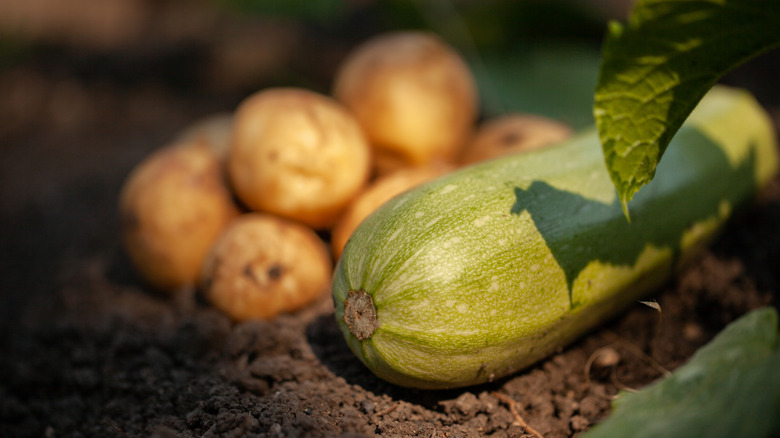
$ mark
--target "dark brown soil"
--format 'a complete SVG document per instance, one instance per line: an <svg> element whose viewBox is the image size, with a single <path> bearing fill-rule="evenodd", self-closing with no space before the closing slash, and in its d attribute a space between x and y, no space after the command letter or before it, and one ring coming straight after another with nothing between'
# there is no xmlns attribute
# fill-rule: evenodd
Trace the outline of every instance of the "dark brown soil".
<svg viewBox="0 0 780 438"><path fill-rule="evenodd" d="M393 386L374 377L349 351L334 320L329 296L298 313L270 321L236 324L199 301L193 291L174 299L157 294L137 280L120 248L115 208L118 191L129 170L152 150L170 140L182 127L207 114L230 110L249 89L272 83L275 74L254 61L256 83L218 69L234 86L214 85L200 65L213 40L191 40L190 45L153 46L147 41L122 46L121 56L101 48L52 44L36 48L0 72L0 276L0 435L18 437L331 436L514 437L531 436L531 428L546 437L568 437L587 429L608 415L611 397L622 387L639 388L677 367L728 323L753 308L777 304L780 276L780 179L775 180L755 204L743 210L710 249L655 294L663 314L639 302L614 321L526 371L489 385L449 391L418 391ZM777 56L753 62L728 78L731 83L751 88L779 121L780 105L777 89ZM308 51L285 61L289 65L318 64L323 71L306 73L323 83L346 45L338 41L312 43ZM196 72L191 84L159 72ZM619 354L616 365L596 358L607 350ZM289 37L285 44L300 50L306 38Z"/></svg>

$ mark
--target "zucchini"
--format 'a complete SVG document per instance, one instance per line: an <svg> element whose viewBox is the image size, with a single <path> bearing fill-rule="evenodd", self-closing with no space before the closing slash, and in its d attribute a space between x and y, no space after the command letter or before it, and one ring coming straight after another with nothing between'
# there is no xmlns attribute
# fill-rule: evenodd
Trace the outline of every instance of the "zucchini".
<svg viewBox="0 0 780 438"><path fill-rule="evenodd" d="M745 91L717 86L707 95L672 141L653 181L637 194L630 204L631 221L627 222L609 177L595 129L551 148L502 158L461 169L396 197L365 220L352 235L336 267L333 285L335 316L352 351L379 377L402 386L422 388L449 388L478 384L511 374L540 360L611 317L667 280L678 266L688 260L714 236L734 210L777 173L778 159L772 123L755 100Z"/></svg>

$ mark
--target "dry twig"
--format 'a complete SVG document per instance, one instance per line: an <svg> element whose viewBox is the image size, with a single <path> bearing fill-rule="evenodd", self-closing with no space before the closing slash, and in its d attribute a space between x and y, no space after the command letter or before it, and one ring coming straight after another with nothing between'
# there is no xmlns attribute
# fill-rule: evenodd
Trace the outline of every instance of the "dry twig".
<svg viewBox="0 0 780 438"><path fill-rule="evenodd" d="M129 436L126 432L116 425L108 420L104 419L103 418L102 422L116 430L125 436Z"/></svg>
<svg viewBox="0 0 780 438"><path fill-rule="evenodd" d="M400 402L396 402L396 403L381 411L376 412L376 416L381 416L386 415L392 412L400 406Z"/></svg>
<svg viewBox="0 0 780 438"><path fill-rule="evenodd" d="M502 393L494 392L493 395L501 401L508 405L510 411L515 418L515 422L525 429L525 431L537 438L544 438L541 434L529 425L527 424L518 411L517 402L512 398Z"/></svg>
<svg viewBox="0 0 780 438"><path fill-rule="evenodd" d="M650 355L646 353L640 348L628 340L611 331L607 330L606 332L613 340L613 342L618 343L635 355L648 365L660 373L666 378L672 373L664 367Z"/></svg>
<svg viewBox="0 0 780 438"><path fill-rule="evenodd" d="M592 385L591 374L591 369L594 363L601 358L606 358L606 363L602 366L607 366L611 368L613 381L618 383L615 368L620 360L620 354L610 346L600 348L593 352L586 362L584 371L587 388L596 388ZM613 395L608 394L602 391L597 391L593 390L601 397L610 400L617 398L617 394ZM622 387L626 386L621 384L615 386Z"/></svg>

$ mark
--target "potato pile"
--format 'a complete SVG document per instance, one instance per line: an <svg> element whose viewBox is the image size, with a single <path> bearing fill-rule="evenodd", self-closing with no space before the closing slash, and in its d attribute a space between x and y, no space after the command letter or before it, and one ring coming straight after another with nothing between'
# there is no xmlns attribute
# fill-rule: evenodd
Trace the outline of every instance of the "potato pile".
<svg viewBox="0 0 780 438"><path fill-rule="evenodd" d="M120 193L119 206L123 243L136 272L152 286L171 295L195 286L207 302L237 321L270 318L302 308L329 291L333 267L351 233L364 218L393 196L464 165L557 142L571 134L568 126L537 116L513 114L478 124L479 101L475 81L466 63L454 49L432 33L406 31L380 35L362 44L346 57L335 78L331 97L301 88L268 88L248 96L232 114L219 114L198 122L139 164L129 175Z"/></svg>

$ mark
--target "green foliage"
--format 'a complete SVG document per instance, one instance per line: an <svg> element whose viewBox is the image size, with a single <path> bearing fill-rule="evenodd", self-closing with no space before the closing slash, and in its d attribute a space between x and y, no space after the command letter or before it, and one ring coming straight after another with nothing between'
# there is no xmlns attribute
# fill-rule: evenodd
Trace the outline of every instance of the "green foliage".
<svg viewBox="0 0 780 438"><path fill-rule="evenodd" d="M631 436L635 438L648 437L768 437L780 432L780 343L778 337L778 316L776 310L770 307L749 313L727 327L712 341L697 352L688 363L677 370L670 376L636 393L622 393L615 402L613 414L586 434L584 438L621 437Z"/></svg>
<svg viewBox="0 0 780 438"><path fill-rule="evenodd" d="M600 134L606 162L627 217L627 204L636 192L654 177L656 167L671 139L698 102L723 74L752 57L780 43L780 8L777 2L762 0L639 0L627 24L611 23L603 47L601 70L595 95L594 114Z"/></svg>
<svg viewBox="0 0 780 438"><path fill-rule="evenodd" d="M600 58L597 48L580 42L542 42L531 46L517 44L514 50L505 52L499 51L486 53L479 60L472 60L472 69L475 73L483 103L483 109L486 116L494 116L514 111L537 114L553 118L568 124L576 130L588 128L593 125L591 110L593 103L593 90L596 84Z"/></svg>

